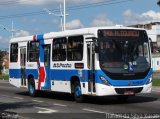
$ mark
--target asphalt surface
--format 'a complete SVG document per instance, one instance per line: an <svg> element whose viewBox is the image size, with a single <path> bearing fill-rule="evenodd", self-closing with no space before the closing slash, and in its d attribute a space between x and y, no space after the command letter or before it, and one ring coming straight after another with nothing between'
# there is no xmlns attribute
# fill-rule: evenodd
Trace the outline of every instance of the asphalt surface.
<svg viewBox="0 0 160 119"><path fill-rule="evenodd" d="M29 96L25 89L20 88L20 89L10 85L8 81L0 80L0 118L7 119L53 119L89 119L98 119L115 118L119 119L124 118L130 119L130 118L134 119L141 118L152 118L156 119L160 118L160 92L159 88L153 88L153 90L151 94L145 94L137 95L133 97L131 97L125 102L120 101L115 97L86 97L86 101L83 103L76 103L73 99L71 95L67 94L59 93L41 92L38 96L34 98Z"/></svg>

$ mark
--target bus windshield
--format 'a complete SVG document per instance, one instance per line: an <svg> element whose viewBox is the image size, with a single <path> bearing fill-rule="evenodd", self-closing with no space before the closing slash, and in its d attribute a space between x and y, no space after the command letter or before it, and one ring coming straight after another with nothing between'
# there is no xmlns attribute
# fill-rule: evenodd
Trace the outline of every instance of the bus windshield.
<svg viewBox="0 0 160 119"><path fill-rule="evenodd" d="M123 32L117 31L119 32L112 31L106 32L105 30L105 34L103 31L99 32L99 37L98 41L99 47L99 56L100 66L105 72L114 73L125 73L123 74L131 73L129 74L143 72L147 71L150 67L150 54L148 38L144 31L132 32L124 31L123 29Z"/></svg>

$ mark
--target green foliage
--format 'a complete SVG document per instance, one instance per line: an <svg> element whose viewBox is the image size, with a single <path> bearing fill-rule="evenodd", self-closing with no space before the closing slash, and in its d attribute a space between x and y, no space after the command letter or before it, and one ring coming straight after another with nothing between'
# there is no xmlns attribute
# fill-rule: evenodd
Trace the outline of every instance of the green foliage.
<svg viewBox="0 0 160 119"><path fill-rule="evenodd" d="M152 81L152 85L155 86L160 86L160 79L153 79Z"/></svg>
<svg viewBox="0 0 160 119"><path fill-rule="evenodd" d="M0 75L0 80L9 80L9 75Z"/></svg>
<svg viewBox="0 0 160 119"><path fill-rule="evenodd" d="M0 61L2 61L2 59L7 53L7 51L4 51L0 50Z"/></svg>
<svg viewBox="0 0 160 119"><path fill-rule="evenodd" d="M7 51L4 51L0 50L0 75L2 72L1 73L2 67L2 60L4 59L2 59L7 53Z"/></svg>

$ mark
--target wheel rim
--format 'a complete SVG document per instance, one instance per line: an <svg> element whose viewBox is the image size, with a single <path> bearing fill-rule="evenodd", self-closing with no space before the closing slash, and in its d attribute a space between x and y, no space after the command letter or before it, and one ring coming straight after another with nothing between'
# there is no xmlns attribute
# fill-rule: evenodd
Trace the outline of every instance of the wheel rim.
<svg viewBox="0 0 160 119"><path fill-rule="evenodd" d="M81 95L81 87L80 86L76 86L75 91L75 93L76 97L80 97Z"/></svg>

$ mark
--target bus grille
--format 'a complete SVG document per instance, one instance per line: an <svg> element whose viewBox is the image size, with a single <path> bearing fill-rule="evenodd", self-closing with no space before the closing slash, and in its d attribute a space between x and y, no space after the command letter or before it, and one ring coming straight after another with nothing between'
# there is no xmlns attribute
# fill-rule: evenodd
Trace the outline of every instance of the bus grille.
<svg viewBox="0 0 160 119"><path fill-rule="evenodd" d="M143 87L139 87L137 88L115 88L115 91L119 94L123 94L127 91L131 91L135 93L138 93L142 91Z"/></svg>

